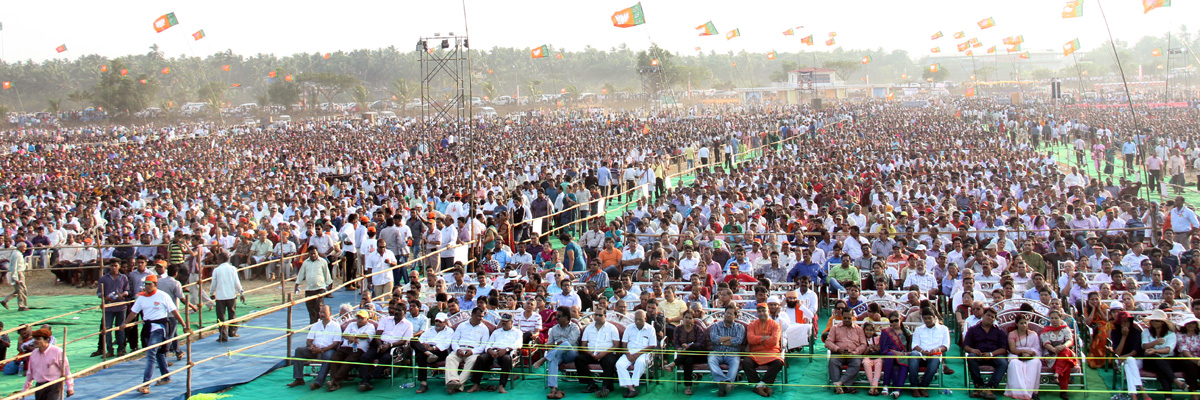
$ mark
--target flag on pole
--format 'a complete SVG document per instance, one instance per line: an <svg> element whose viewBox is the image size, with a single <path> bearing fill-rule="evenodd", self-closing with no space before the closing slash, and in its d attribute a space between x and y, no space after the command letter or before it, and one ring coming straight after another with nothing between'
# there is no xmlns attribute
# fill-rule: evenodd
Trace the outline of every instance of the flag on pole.
<svg viewBox="0 0 1200 400"><path fill-rule="evenodd" d="M544 58L549 50L547 45L542 45L542 46L535 48L531 50L531 58L535 59L540 58Z"/></svg>
<svg viewBox="0 0 1200 400"><path fill-rule="evenodd" d="M694 29L702 31L698 36L706 36L717 35L718 33L713 22L710 21L706 23L698 26Z"/></svg>
<svg viewBox="0 0 1200 400"><path fill-rule="evenodd" d="M996 46L993 45L987 49L987 54L992 54L996 52Z"/></svg>
<svg viewBox="0 0 1200 400"><path fill-rule="evenodd" d="M289 74L290 75L285 75L284 80L289 82L293 81L293 76Z"/></svg>
<svg viewBox="0 0 1200 400"><path fill-rule="evenodd" d="M563 57L562 53L556 53L556 59L562 59Z"/></svg>
<svg viewBox="0 0 1200 400"><path fill-rule="evenodd" d="M740 29L734 29L733 31L727 32L725 36L726 36L727 40L741 36L740 35Z"/></svg>
<svg viewBox="0 0 1200 400"><path fill-rule="evenodd" d="M973 52L972 50L968 50L963 54L966 56L973 56Z"/></svg>
<svg viewBox="0 0 1200 400"><path fill-rule="evenodd" d="M1029 59L1030 57L1029 52L1027 51L1019 54L1019 58L1022 59Z"/></svg>
<svg viewBox="0 0 1200 400"><path fill-rule="evenodd" d="M277 72L275 71L269 71L267 76L273 78L277 76Z"/></svg>
<svg viewBox="0 0 1200 400"><path fill-rule="evenodd" d="M1008 53L1017 52L1021 51L1021 46L1020 44L1016 44L1008 47L1006 50Z"/></svg>
<svg viewBox="0 0 1200 400"><path fill-rule="evenodd" d="M242 86L238 83L235 83L230 86L236 88Z"/></svg>
<svg viewBox="0 0 1200 400"><path fill-rule="evenodd" d="M932 48L931 49L931 53L940 53L940 47L934 47Z"/></svg>
<svg viewBox="0 0 1200 400"><path fill-rule="evenodd" d="M1018 45L1023 43L1023 35L1019 35L1017 36L1013 36L1007 37L1003 39L1003 44L1008 45Z"/></svg>
<svg viewBox="0 0 1200 400"><path fill-rule="evenodd" d="M147 80L145 79L140 79L139 82L144 85L147 84Z"/></svg>
<svg viewBox="0 0 1200 400"><path fill-rule="evenodd" d="M1160 49L1158 48L1156 48L1151 51L1151 55L1155 57L1158 57L1162 55L1162 53Z"/></svg>
<svg viewBox="0 0 1200 400"><path fill-rule="evenodd" d="M965 35L963 31L961 31L954 33L953 36L954 39L960 39L964 37Z"/></svg>
<svg viewBox="0 0 1200 400"><path fill-rule="evenodd" d="M940 69L940 64L936 63L934 63L929 67L929 71L932 73L935 73L939 71Z"/></svg>
<svg viewBox="0 0 1200 400"><path fill-rule="evenodd" d="M615 27L626 28L640 25L645 23L643 11L640 2L631 7L615 12L611 17L612 22Z"/></svg>
<svg viewBox="0 0 1200 400"><path fill-rule="evenodd" d="M226 64L228 65L223 65L222 68L223 71L230 71L230 65Z"/></svg>
<svg viewBox="0 0 1200 400"><path fill-rule="evenodd" d="M939 31L932 35L931 36L931 40L935 40L940 38L944 36L943 35L941 31Z"/></svg>
<svg viewBox="0 0 1200 400"><path fill-rule="evenodd" d="M982 20L977 23L980 28L981 29L985 29L996 26L995 25L995 21L992 17L988 17L988 18Z"/></svg>
<svg viewBox="0 0 1200 400"><path fill-rule="evenodd" d="M159 17L154 21L153 26L156 31L160 33L173 26L179 24L174 13L171 12L166 14Z"/></svg>
<svg viewBox="0 0 1200 400"><path fill-rule="evenodd" d="M126 76L128 72L127 69L121 69L120 73L122 76Z"/></svg>
<svg viewBox="0 0 1200 400"><path fill-rule="evenodd" d="M192 37L197 41L205 37L207 37L206 36L203 30L200 30L192 34Z"/></svg>
<svg viewBox="0 0 1200 400"><path fill-rule="evenodd" d="M813 34L812 36L811 34L806 37L801 39L801 42L806 44L809 46L815 45L814 44Z"/></svg>
<svg viewBox="0 0 1200 400"><path fill-rule="evenodd" d="M767 54L767 59L770 60L774 60L776 57L776 52L774 51L772 51Z"/></svg>
<svg viewBox="0 0 1200 400"><path fill-rule="evenodd" d="M827 46L831 46L835 44L835 39L833 38L829 38L829 39L825 41L825 43Z"/></svg>
<svg viewBox="0 0 1200 400"><path fill-rule="evenodd" d="M957 50L961 52L966 50L970 48L970 43L968 42L962 42L964 43L957 44Z"/></svg>
<svg viewBox="0 0 1200 400"><path fill-rule="evenodd" d="M887 100L894 100L895 95L894 92L889 92L886 97Z"/></svg>
<svg viewBox="0 0 1200 400"><path fill-rule="evenodd" d="M701 47L697 46L696 48L695 46L695 51L701 51Z"/></svg>
<svg viewBox="0 0 1200 400"><path fill-rule="evenodd" d="M11 82L9 81L3 81L2 86L2 88L6 90L11 88Z"/></svg>
<svg viewBox="0 0 1200 400"><path fill-rule="evenodd" d="M324 59L326 60L330 59L331 55L331 53L325 53L323 56Z"/></svg>
<svg viewBox="0 0 1200 400"><path fill-rule="evenodd" d="M975 95L975 87L971 86L973 87L971 87L967 89L965 97L974 97Z"/></svg>
<svg viewBox="0 0 1200 400"><path fill-rule="evenodd" d="M57 54L58 53L62 53L68 50L65 44L63 44L61 45L56 47Z"/></svg>
<svg viewBox="0 0 1200 400"><path fill-rule="evenodd" d="M861 58L861 64L867 64L871 62L871 57L868 55Z"/></svg>
<svg viewBox="0 0 1200 400"><path fill-rule="evenodd" d="M1072 54L1080 48L1080 42L1078 38L1077 38L1063 45L1063 55L1066 56Z"/></svg>
<svg viewBox="0 0 1200 400"><path fill-rule="evenodd" d="M1171 7L1171 0L1142 0L1144 8L1144 14L1149 12L1154 9L1161 7Z"/></svg>
<svg viewBox="0 0 1200 400"><path fill-rule="evenodd" d="M108 66L106 65L102 65L100 69L101 73L109 71L108 70Z"/></svg>
<svg viewBox="0 0 1200 400"><path fill-rule="evenodd" d="M170 67L164 67L161 71L162 74L169 74L171 71Z"/></svg>
<svg viewBox="0 0 1200 400"><path fill-rule="evenodd" d="M790 36L794 35L794 29L790 28L787 30L783 31L783 35L786 36Z"/></svg>
<svg viewBox="0 0 1200 400"><path fill-rule="evenodd" d="M828 36L832 38L832 37L836 37L837 36L836 32L829 32Z"/></svg>
<svg viewBox="0 0 1200 400"><path fill-rule="evenodd" d="M1062 18L1065 19L1074 18L1083 16L1083 11L1082 7L1083 3L1083 0L1072 0L1067 3L1064 7L1062 14Z"/></svg>
<svg viewBox="0 0 1200 400"><path fill-rule="evenodd" d="M977 38L972 38L967 42L970 43L974 48L975 46L975 45L979 44L979 42Z"/></svg>

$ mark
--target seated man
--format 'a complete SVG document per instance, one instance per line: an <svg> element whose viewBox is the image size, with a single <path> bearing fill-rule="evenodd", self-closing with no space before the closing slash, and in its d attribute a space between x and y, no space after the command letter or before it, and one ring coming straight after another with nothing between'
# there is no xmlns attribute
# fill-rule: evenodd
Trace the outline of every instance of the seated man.
<svg viewBox="0 0 1200 400"><path fill-rule="evenodd" d="M943 325L937 322L933 310L928 308L922 308L920 314L924 325L916 328L913 333L911 357L920 357L909 360L909 379L912 386L914 397L928 397L927 389L936 375L941 361L941 355L947 350L950 343L949 330ZM926 372L923 378L918 382L919 369L923 365L927 366Z"/></svg>
<svg viewBox="0 0 1200 400"><path fill-rule="evenodd" d="M353 367L372 346L372 337L376 332L376 326L369 321L370 313L365 310L358 310L355 314L355 320L342 328L343 342L331 359L335 365L332 369L332 378L328 384L328 391L332 392L341 388L341 384L348 376Z"/></svg>
<svg viewBox="0 0 1200 400"><path fill-rule="evenodd" d="M418 380L419 388L415 391L422 394L428 390L427 381L429 366L441 359L446 360L450 351L454 330L447 326L448 316L444 313L440 313L435 316L433 327L422 332L418 342L411 344L417 367ZM416 305L409 306L416 310Z"/></svg>
<svg viewBox="0 0 1200 400"><path fill-rule="evenodd" d="M757 307L757 319L749 324L746 330L748 347L747 351L750 355L742 359L741 365L749 383L755 384L753 391L763 397L770 397L774 390L768 385L774 384L778 373L783 367L783 361L781 345L781 324L771 319L767 304L759 303ZM760 381L757 367L767 365L767 371Z"/></svg>
<svg viewBox="0 0 1200 400"><path fill-rule="evenodd" d="M730 304L725 307L725 312L723 321L713 324L709 329L709 337L713 347L708 356L708 364L714 380L718 385L718 396L723 397L731 390L739 368L741 347L746 338L745 326L736 322L739 310L737 304ZM728 366L728 371L721 369L721 363Z"/></svg>
<svg viewBox="0 0 1200 400"><path fill-rule="evenodd" d="M507 393L505 388L513 366L512 355L520 350L522 343L522 335L521 331L513 327L513 314L506 313L501 316L500 327L492 332L485 346L487 350L477 358L472 379L474 386L466 392L471 393L481 389L481 380L483 374L490 371L493 363L498 363L501 368L498 391L500 393Z"/></svg>
<svg viewBox="0 0 1200 400"><path fill-rule="evenodd" d="M407 354L409 340L413 335L413 326L408 320L404 319L404 307L400 304L394 303L389 306L389 315L382 317L379 321L376 333L378 337L376 341L360 360L359 373L362 380L358 388L359 391L368 391L374 389L370 383L372 379L381 377L385 366L391 365L393 360L392 349L399 349L400 354ZM371 364L376 364L373 369Z"/></svg>
<svg viewBox="0 0 1200 400"><path fill-rule="evenodd" d="M617 356L614 352L620 347L620 336L615 326L606 322L606 316L602 313L596 313L592 315L593 323L585 328L581 336L580 348L584 351L578 352L575 362L577 374L580 378L580 382L587 385L584 393L597 393L597 397L606 397L613 389L613 380L616 376L615 367ZM602 387L596 384L592 377L594 373L589 366L594 363L599 363L603 371L603 383Z"/></svg>
<svg viewBox="0 0 1200 400"><path fill-rule="evenodd" d="M312 325L307 336L306 345L294 350L294 357L298 358L318 360L330 360L342 342L342 332L339 324L332 321L330 308L326 305L322 305L319 309L319 320ZM305 384L303 372L306 363L296 361L293 365L294 381L286 386L291 387L300 386ZM322 386L330 368L330 363L320 363L321 365L315 381L309 384L310 390L316 390Z"/></svg>
<svg viewBox="0 0 1200 400"><path fill-rule="evenodd" d="M479 355L483 353L490 335L488 327L483 323L484 307L477 307L472 310L470 320L465 324L459 324L451 338L451 348L454 352L447 357L445 369L446 390L448 394L453 394L461 390L463 383L470 378L473 367Z"/></svg>
<svg viewBox="0 0 1200 400"><path fill-rule="evenodd" d="M837 394L848 393L853 394L858 392L854 387L843 389L843 386L852 384L861 368L862 357L855 357L860 356L866 351L866 340L865 335L861 327L856 325L853 311L847 308L841 310L841 323L829 330L828 335L825 340L825 344L833 356L829 359L828 369L829 377ZM847 371L843 374L841 370L844 365Z"/></svg>
<svg viewBox="0 0 1200 400"><path fill-rule="evenodd" d="M551 347L545 356L534 363L531 368L536 369L548 361L547 374L547 385L550 389L550 398L563 398L566 394L558 389L559 364L567 362L572 362L576 359L581 332L577 324L571 321L570 307L559 306L555 315L556 324L549 329L546 345Z"/></svg>
<svg viewBox="0 0 1200 400"><path fill-rule="evenodd" d="M657 348L658 339L654 327L646 322L646 311L641 310L634 312L634 324L625 329L623 339L627 352L615 362L615 371L620 385L628 390L624 397L628 398L637 397L640 377L644 374L651 357L648 353ZM633 370L629 371L629 366L633 366Z"/></svg>
<svg viewBox="0 0 1200 400"><path fill-rule="evenodd" d="M967 356L967 364L970 377L976 389L970 397L982 397L988 399L995 399L996 395L991 391L997 390L999 384L1004 378L1008 369L1008 359L1004 357L1007 353L1008 335L1001 329L994 325L997 314L995 308L988 307L983 312L983 318L979 323L967 330L963 345L963 349ZM990 380L984 384L979 368L981 364L994 366L994 370Z"/></svg>

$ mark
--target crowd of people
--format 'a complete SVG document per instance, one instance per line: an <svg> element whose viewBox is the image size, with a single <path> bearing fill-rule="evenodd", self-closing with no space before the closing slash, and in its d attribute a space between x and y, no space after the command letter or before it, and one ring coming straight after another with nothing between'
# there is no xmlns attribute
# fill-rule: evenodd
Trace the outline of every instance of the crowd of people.
<svg viewBox="0 0 1200 400"><path fill-rule="evenodd" d="M359 390L370 390L392 361L416 363L419 394L429 390L428 372L443 373L446 392L503 391L515 365L546 369L549 398L563 398L559 380L578 377L585 391L603 397L620 387L635 398L648 370L681 371L687 395L706 370L720 396L735 390L735 382L764 397L772 397L790 352L819 342L830 352L829 384L836 393L927 397L935 376L953 372L943 357L961 350L975 396L1029 399L1037 395L1044 368L1058 377L1059 391L1080 383L1081 362L1098 368L1108 357L1122 357L1130 393L1143 392L1141 370L1158 376L1159 390L1200 390L1196 353L1197 270L1200 270L1200 221L1181 195L1161 202L1155 181L1116 181L1056 159L1051 146L1090 150L1115 164L1114 143L1133 143L1127 168L1179 155L1184 163L1169 164L1196 175L1195 110L1173 108L1134 114L1059 107L1050 102L1011 106L967 98L911 109L892 102L842 102L824 111L805 107L697 108L671 112L586 115L564 111L518 121L426 126L404 121L302 121L273 127L158 127L132 133L128 144L94 144L81 139L0 156L8 168L2 258L23 309L28 271L48 267L58 283L95 289L114 303L167 278L178 287L212 275L212 282L184 293L155 286L192 311L210 304L230 312L243 280L294 278L310 302L306 345L294 350L320 365L313 381L305 381L305 365L297 364L292 385L339 390L357 372ZM150 341L172 338L174 310L106 309L106 326L132 321L141 310ZM359 306L333 313L320 297L335 281L373 275L349 287L365 294ZM167 140L187 129L205 129L198 138ZM485 385L482 378L497 371L500 386Z"/></svg>

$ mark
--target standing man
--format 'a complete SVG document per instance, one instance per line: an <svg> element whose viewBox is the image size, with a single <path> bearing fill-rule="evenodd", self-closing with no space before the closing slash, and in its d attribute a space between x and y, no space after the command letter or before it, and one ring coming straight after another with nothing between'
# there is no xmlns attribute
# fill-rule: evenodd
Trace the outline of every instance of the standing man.
<svg viewBox="0 0 1200 400"><path fill-rule="evenodd" d="M741 365L749 383L756 385L752 391L764 397L770 397L774 391L769 385L774 384L778 373L783 368L784 362L782 355L782 329L780 323L771 319L767 304L760 302L757 306L757 319L749 324L747 328L747 351L750 355L742 359ZM767 365L767 370L761 380L757 371L758 366Z"/></svg>
<svg viewBox="0 0 1200 400"><path fill-rule="evenodd" d="M645 372L650 359L649 352L657 349L657 335L653 326L646 323L646 311L640 309L634 313L634 325L625 329L623 339L627 352L616 361L615 367L619 385L626 388L627 392L623 397L632 398L638 395L637 389L641 377ZM633 371L629 370L629 366L633 366Z"/></svg>
<svg viewBox="0 0 1200 400"><path fill-rule="evenodd" d="M841 318L842 323L829 330L828 335L825 341L826 346L835 357L829 360L828 369L829 377L834 387L835 393L840 394L844 393L855 394L858 390L852 387L843 389L843 387L852 383L856 379L861 367L862 358L860 356L866 351L866 340L865 335L861 327L857 326L854 322L856 318L851 308L848 307L842 311ZM843 366L847 368L844 375L841 370Z"/></svg>
<svg viewBox="0 0 1200 400"><path fill-rule="evenodd" d="M981 321L967 330L963 344L963 348L968 357L967 364L970 377L977 390L971 396L989 399L995 399L996 395L992 392L997 389L999 383L1004 379L1008 369L1007 350L1007 334L994 324L997 314L994 308L989 307L983 310L983 317ZM994 371L989 381L985 384L980 373L980 364L994 366Z"/></svg>
<svg viewBox="0 0 1200 400"><path fill-rule="evenodd" d="M942 354L947 350L950 343L950 337L948 329L936 321L933 311L927 307L920 310L924 325L916 328L913 334L912 340L911 363L909 370L909 379L912 386L914 397L928 397L927 389L938 372ZM926 374L918 381L919 370L923 364L926 368Z"/></svg>
<svg viewBox="0 0 1200 400"><path fill-rule="evenodd" d="M210 291L216 303L216 312L218 321L221 325L219 328L220 334L218 342L227 342L230 337L237 337L237 326L226 326L223 322L236 318L236 299L240 298L245 304L244 291L235 267L229 262L227 253L219 252L215 256L216 262L220 263L217 268L213 270Z"/></svg>
<svg viewBox="0 0 1200 400"><path fill-rule="evenodd" d="M8 260L8 283L13 286L14 292L0 301L0 305L7 309L9 308L7 303L14 295L18 301L18 311L28 311L28 290L26 285L25 272L28 267L25 258L25 253L27 246L26 242L19 242L16 246L16 251L10 252Z"/></svg>
<svg viewBox="0 0 1200 400"><path fill-rule="evenodd" d="M390 294L394 286L394 275L384 271L399 264L392 250L386 249L386 241L378 238L377 243L376 251L367 254L364 259L364 269L371 274L372 290L374 297L379 297L385 294Z"/></svg>
<svg viewBox="0 0 1200 400"><path fill-rule="evenodd" d="M718 397L724 397L731 390L739 368L741 348L746 338L746 331L744 326L736 322L739 310L737 304L728 304L725 308L725 314L722 322L714 324L709 330L710 340L713 345L713 350L709 353L707 361L714 380L718 385ZM728 365L728 371L722 369L721 364Z"/></svg>
<svg viewBox="0 0 1200 400"><path fill-rule="evenodd" d="M606 397L613 389L612 378L616 377L615 367L617 356L614 351L620 348L620 335L614 324L606 324L606 316L602 313L594 313L593 318L594 323L585 328L580 338L580 346L582 350L576 355L575 363L580 382L586 384L585 393L596 393L597 397ZM589 369L591 364L599 364L603 370L602 384L598 385L592 377L595 373Z"/></svg>
<svg viewBox="0 0 1200 400"><path fill-rule="evenodd" d="M1194 211L1185 206L1185 199L1181 196L1177 196L1174 201L1174 207L1170 211L1170 216L1171 228L1174 233L1174 242L1184 244L1188 243L1188 237L1193 233L1200 229L1200 221L1197 220L1197 216Z"/></svg>
<svg viewBox="0 0 1200 400"><path fill-rule="evenodd" d="M445 370L446 388L447 394L452 394L461 390L463 383L471 377L473 367L479 356L485 350L489 336L489 330L482 322L485 309L481 306L472 310L470 319L467 324L460 324L455 330L451 338L451 348L453 352L446 360Z"/></svg>
<svg viewBox="0 0 1200 400"><path fill-rule="evenodd" d="M318 319L320 307L323 305L323 296L318 296L325 292L326 287L332 284L332 279L325 259L319 257L316 247L308 247L308 258L303 262L297 275L294 291L299 293L299 288L303 284L305 288L304 296L307 298L317 296L305 302L310 319L310 323L315 323Z"/></svg>
<svg viewBox="0 0 1200 400"><path fill-rule="evenodd" d="M168 319L173 318L184 327L185 332L189 334L192 332L178 312L177 306L165 292L157 290L158 275L150 275L144 279L144 291L139 294L131 309L131 313L127 315L120 327L123 331L127 324L133 321L140 312L144 324L150 325L150 335L147 347L153 346L165 340L168 323ZM153 365L157 362L160 374L168 374L165 356L168 350L165 345L148 351L146 357L147 362L144 372L144 382L149 382L153 374ZM143 394L150 394L149 386L143 386L137 390ZM166 384L170 382L170 378L163 378L157 384Z"/></svg>
<svg viewBox="0 0 1200 400"><path fill-rule="evenodd" d="M314 360L330 360L342 341L342 332L339 324L331 320L331 313L329 307L322 304L319 308L320 320L312 325L307 336L306 345L295 349L293 357ZM286 386L291 387L305 385L303 370L306 364L302 362L293 362L293 371L294 381ZM309 384L310 390L316 390L322 386L330 368L330 364L326 362L321 364L314 382Z"/></svg>
<svg viewBox="0 0 1200 400"><path fill-rule="evenodd" d="M109 267L109 274L98 279L97 296L104 298L107 305L125 301L128 297L130 288L127 276L119 273L119 264L113 262ZM125 320L126 305L122 305L110 306L105 306L102 324L105 331L102 337L104 350L93 353L93 357L103 354L107 357L113 357L113 333L110 332L114 326ZM124 330L115 331L117 354L123 356L125 352L125 334Z"/></svg>
<svg viewBox="0 0 1200 400"><path fill-rule="evenodd" d="M35 387L41 388L35 394L35 400L57 400L62 398L63 382L46 386L49 382L65 377L66 396L74 396L74 381L71 375L69 362L64 355L61 348L50 344L52 333L47 327L32 332L34 350L30 353L27 361L28 369L24 386L22 391Z"/></svg>

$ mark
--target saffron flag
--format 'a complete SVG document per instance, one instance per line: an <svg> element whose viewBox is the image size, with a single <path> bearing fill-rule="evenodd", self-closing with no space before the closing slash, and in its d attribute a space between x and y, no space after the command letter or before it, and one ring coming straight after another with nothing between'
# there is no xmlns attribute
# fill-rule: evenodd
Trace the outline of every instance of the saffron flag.
<svg viewBox="0 0 1200 400"><path fill-rule="evenodd" d="M863 64L867 64L871 62L871 58L869 55L862 57L861 62Z"/></svg>
<svg viewBox="0 0 1200 400"><path fill-rule="evenodd" d="M966 56L973 56L973 52L972 50L968 50L963 54Z"/></svg>
<svg viewBox="0 0 1200 400"><path fill-rule="evenodd" d="M963 31L959 31L959 32L954 33L953 38L956 39L960 39L964 37L965 35Z"/></svg>
<svg viewBox="0 0 1200 400"><path fill-rule="evenodd" d="M562 53L556 53L556 58L558 59L562 59L563 57Z"/></svg>
<svg viewBox="0 0 1200 400"><path fill-rule="evenodd" d="M940 47L934 47L932 48L931 49L931 53L940 53Z"/></svg>
<svg viewBox="0 0 1200 400"><path fill-rule="evenodd" d="M733 31L727 32L725 36L726 36L727 40L741 36L740 35L740 29L734 29Z"/></svg>
<svg viewBox="0 0 1200 400"><path fill-rule="evenodd" d="M794 35L794 29L790 28L782 33L785 36L790 36Z"/></svg>
<svg viewBox="0 0 1200 400"><path fill-rule="evenodd" d="M813 34L812 36L811 34L806 37L801 39L801 42L806 44L810 46L814 45Z"/></svg>
<svg viewBox="0 0 1200 400"><path fill-rule="evenodd" d="M894 92L889 92L886 97L887 100L894 100L895 95Z"/></svg>
<svg viewBox="0 0 1200 400"><path fill-rule="evenodd" d="M1144 8L1144 13L1147 13L1154 9L1161 7L1171 7L1171 0L1142 0Z"/></svg>
<svg viewBox="0 0 1200 400"><path fill-rule="evenodd" d="M1066 56L1072 54L1080 48L1080 42L1078 38L1077 38L1063 45L1063 55Z"/></svg>
<svg viewBox="0 0 1200 400"><path fill-rule="evenodd" d="M331 53L325 53L323 56L324 59L326 60L330 59L331 55Z"/></svg>
<svg viewBox="0 0 1200 400"><path fill-rule="evenodd" d="M1083 11L1082 7L1083 3L1083 0L1074 0L1068 2L1064 8L1062 12L1062 18L1066 19L1070 18L1074 18L1083 16Z"/></svg>
<svg viewBox="0 0 1200 400"><path fill-rule="evenodd" d="M695 46L695 51L701 51L701 47L697 46L696 48Z"/></svg>
<svg viewBox="0 0 1200 400"><path fill-rule="evenodd" d="M708 36L717 35L718 32L713 23L710 21L706 23L698 26L694 29L702 31L698 36Z"/></svg>
<svg viewBox="0 0 1200 400"><path fill-rule="evenodd" d="M829 38L829 39L825 41L825 43L827 46L831 46L835 44L835 39L833 38Z"/></svg>
<svg viewBox="0 0 1200 400"><path fill-rule="evenodd" d="M767 54L767 58L768 60L772 60L776 58L776 52L774 51L772 51Z"/></svg>
<svg viewBox="0 0 1200 400"><path fill-rule="evenodd" d="M977 38L972 38L968 40L968 44L969 42L973 47L977 44L979 44L979 42Z"/></svg>
<svg viewBox="0 0 1200 400"><path fill-rule="evenodd" d="M62 53L68 50L65 44L58 46L56 48L57 53Z"/></svg>
<svg viewBox="0 0 1200 400"><path fill-rule="evenodd" d="M223 71L230 71L230 65L223 65L222 68Z"/></svg>
<svg viewBox="0 0 1200 400"><path fill-rule="evenodd" d="M1162 53L1160 49L1158 48L1156 48L1151 51L1151 55L1155 57L1158 57L1162 55Z"/></svg>
<svg viewBox="0 0 1200 400"><path fill-rule="evenodd" d="M235 83L230 86L232 87L238 87L242 86L238 83Z"/></svg>
<svg viewBox="0 0 1200 400"><path fill-rule="evenodd" d="M175 14L172 12L166 14L159 17L154 21L153 26L156 31L160 33L173 26L178 24Z"/></svg>
<svg viewBox="0 0 1200 400"><path fill-rule="evenodd" d="M939 71L940 69L940 65L936 63L934 64L933 64L929 67L929 71L932 73L935 73Z"/></svg>
<svg viewBox="0 0 1200 400"><path fill-rule="evenodd" d="M965 97L974 97L975 95L975 87L971 87L967 89Z"/></svg>
<svg viewBox="0 0 1200 400"><path fill-rule="evenodd" d="M1019 58L1022 59L1029 59L1030 57L1029 52L1027 51L1019 54Z"/></svg>
<svg viewBox="0 0 1200 400"><path fill-rule="evenodd" d="M169 74L171 70L170 67L164 67L161 71L162 74Z"/></svg>
<svg viewBox="0 0 1200 400"><path fill-rule="evenodd" d="M1006 50L1008 53L1017 52L1021 51L1021 46L1020 44L1016 44L1007 48Z"/></svg>
<svg viewBox="0 0 1200 400"><path fill-rule="evenodd" d="M931 40L935 40L940 38L944 36L943 35L941 31L939 31L932 35L931 36Z"/></svg>
<svg viewBox="0 0 1200 400"><path fill-rule="evenodd" d="M121 69L120 74L123 76L127 75L128 72L127 69Z"/></svg>
<svg viewBox="0 0 1200 400"><path fill-rule="evenodd" d="M1003 39L1003 44L1008 45L1018 45L1023 43L1023 35L1019 35L1017 36L1013 36L1007 37Z"/></svg>
<svg viewBox="0 0 1200 400"><path fill-rule="evenodd" d="M640 2L633 6L616 12L611 17L612 22L615 27L627 28L645 23L643 11Z"/></svg>
<svg viewBox="0 0 1200 400"><path fill-rule="evenodd" d="M651 62L651 66L658 66L659 64L659 60L657 59L652 59Z"/></svg>
<svg viewBox="0 0 1200 400"><path fill-rule="evenodd" d="M968 42L962 42L964 43L957 44L957 50L961 52L966 50L970 47L970 43Z"/></svg>
<svg viewBox="0 0 1200 400"><path fill-rule="evenodd" d="M106 65L102 65L102 67L100 69L101 73L109 71L108 70L108 66Z"/></svg>
<svg viewBox="0 0 1200 400"><path fill-rule="evenodd" d="M199 40L205 37L207 37L206 36L203 30L200 30L192 34L194 40Z"/></svg>
<svg viewBox="0 0 1200 400"><path fill-rule="evenodd" d="M982 29L986 29L995 26L995 22L993 18L989 17L980 21L977 23L981 30Z"/></svg>
<svg viewBox="0 0 1200 400"><path fill-rule="evenodd" d="M836 37L837 36L836 32L829 32L828 36L832 38L832 37Z"/></svg>
<svg viewBox="0 0 1200 400"><path fill-rule="evenodd" d="M987 54L992 54L996 52L996 46L992 46L987 49Z"/></svg>
<svg viewBox="0 0 1200 400"><path fill-rule="evenodd" d="M145 84L147 84L147 80L145 79L140 79L139 82L144 85Z"/></svg>
<svg viewBox="0 0 1200 400"><path fill-rule="evenodd" d="M275 71L269 71L267 76L273 78L277 76L277 72Z"/></svg>
<svg viewBox="0 0 1200 400"><path fill-rule="evenodd" d="M289 82L293 81L293 76L291 75L285 75L284 80Z"/></svg>
<svg viewBox="0 0 1200 400"><path fill-rule="evenodd" d="M549 51L548 46L542 44L542 46L535 48L531 50L531 58L537 59L538 58L544 58Z"/></svg>
<svg viewBox="0 0 1200 400"><path fill-rule="evenodd" d="M9 81L4 81L2 84L3 89L5 89L6 90L11 88L11 82Z"/></svg>

